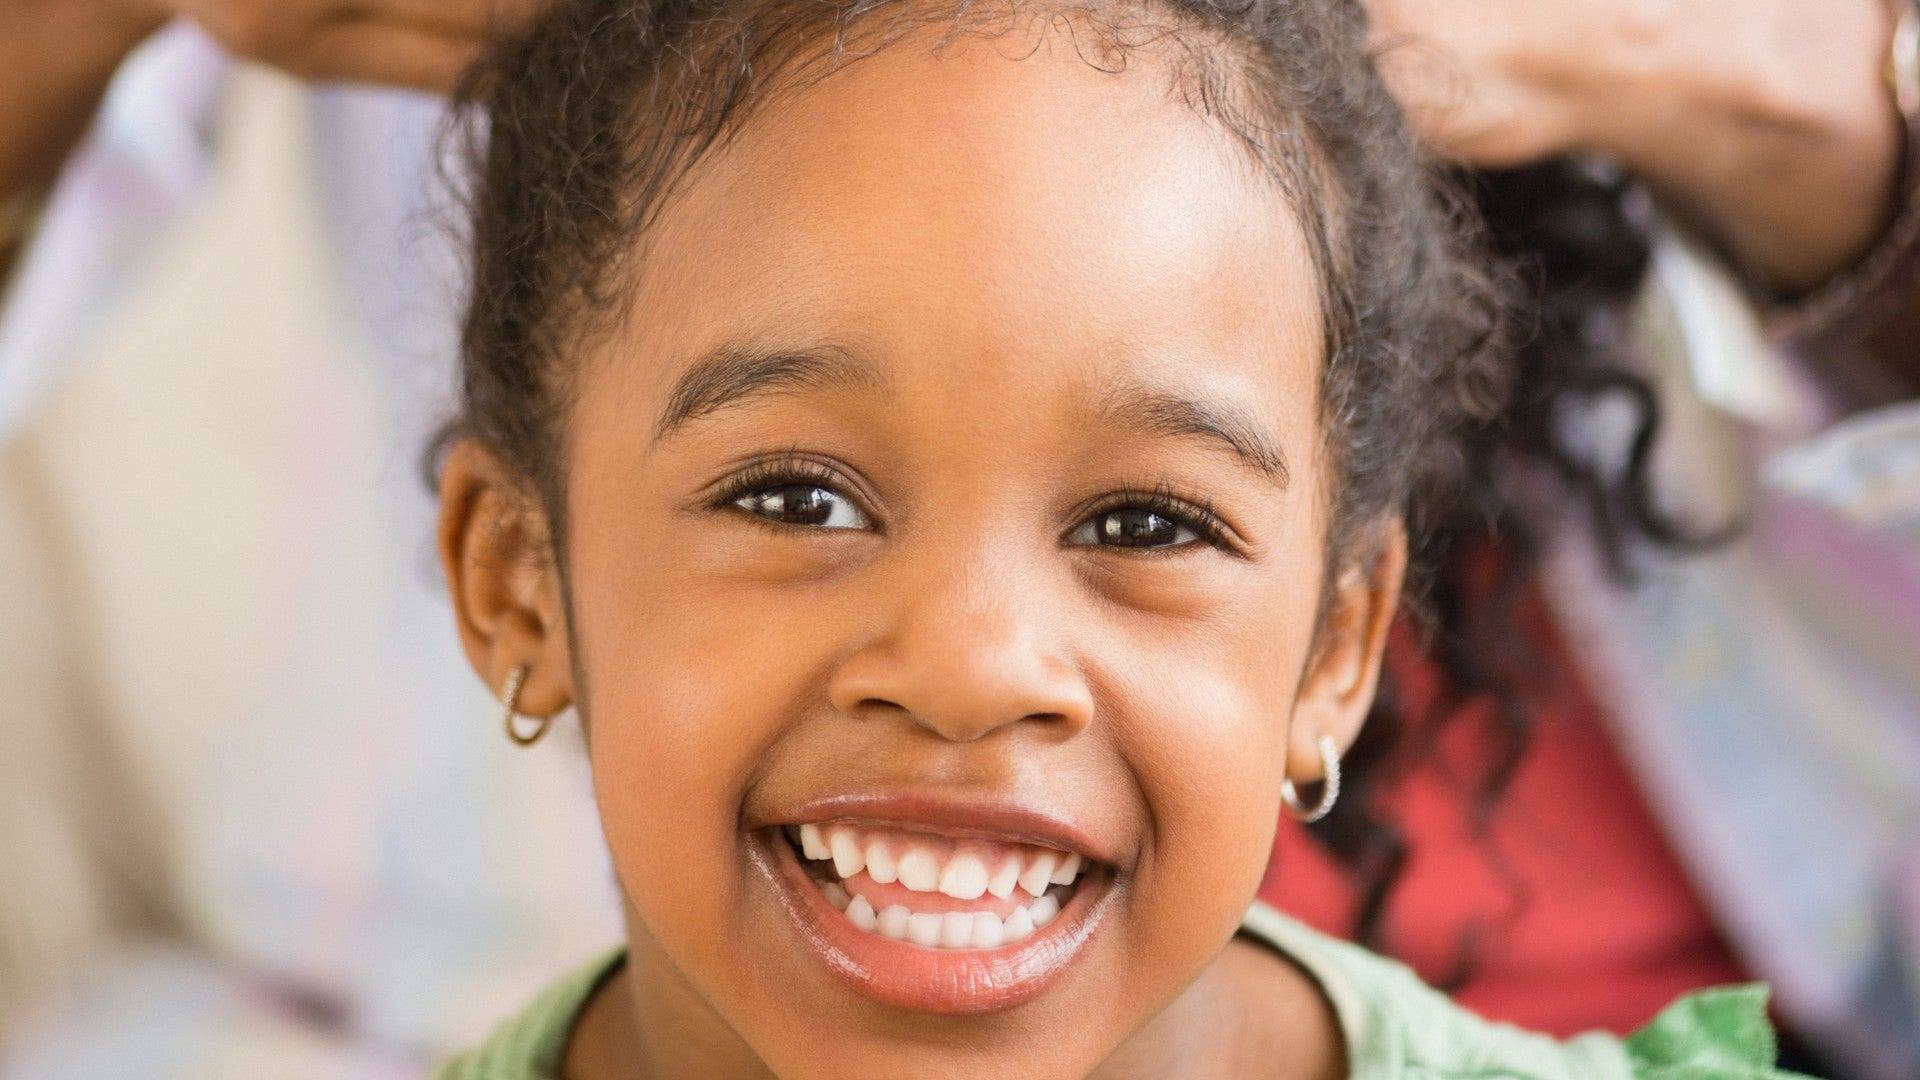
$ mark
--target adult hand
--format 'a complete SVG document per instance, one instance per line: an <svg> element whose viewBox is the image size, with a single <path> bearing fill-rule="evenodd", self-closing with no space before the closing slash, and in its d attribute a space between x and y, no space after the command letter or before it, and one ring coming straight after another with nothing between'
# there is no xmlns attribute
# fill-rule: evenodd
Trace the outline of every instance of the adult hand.
<svg viewBox="0 0 1920 1080"><path fill-rule="evenodd" d="M110 5L125 24L155 26L175 17L193 20L235 55L270 64L306 79L379 83L433 90L448 90L493 34L517 26L540 6L539 0L97 0Z"/></svg>
<svg viewBox="0 0 1920 1080"><path fill-rule="evenodd" d="M1846 266L1870 244L1887 220L1899 143L1898 127L1881 74L1893 28L1885 0L1368 0L1381 68L1421 136L1441 155L1472 166L1515 165L1570 151L1596 152L1616 158L1701 222L1742 261L1785 291L1810 287Z"/></svg>
<svg viewBox="0 0 1920 1080"><path fill-rule="evenodd" d="M493 33L516 28L549 0L0 0L0 139L0 285L4 280L23 234L19 228L83 134L113 74L127 54L155 30L174 18L190 18L239 57L268 63L308 79L382 83L433 90L448 90Z"/></svg>

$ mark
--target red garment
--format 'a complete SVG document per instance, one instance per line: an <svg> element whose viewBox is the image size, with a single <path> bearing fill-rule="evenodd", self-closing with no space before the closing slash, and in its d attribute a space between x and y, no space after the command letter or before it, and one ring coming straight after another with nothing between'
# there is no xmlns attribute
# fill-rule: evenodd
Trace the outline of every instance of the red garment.
<svg viewBox="0 0 1920 1080"><path fill-rule="evenodd" d="M1411 964L1429 982L1452 989L1457 1001L1491 1018L1562 1036L1597 1027L1623 1033L1641 1024L1682 992L1747 978L1666 843L1612 747L1592 700L1565 675L1556 688L1530 697L1533 728L1522 762L1481 834L1473 826L1474 783L1498 745L1490 701L1470 702L1439 730L1437 741L1400 774L1383 806L1409 843L1409 857L1386 911L1384 951ZM1283 820L1261 898L1331 934L1353 936L1357 893L1339 866L1294 821ZM1440 684L1439 672L1403 626L1390 643L1388 660L1409 715L1422 716ZM1538 599L1522 604L1521 630L1540 651L1544 670L1573 671Z"/></svg>

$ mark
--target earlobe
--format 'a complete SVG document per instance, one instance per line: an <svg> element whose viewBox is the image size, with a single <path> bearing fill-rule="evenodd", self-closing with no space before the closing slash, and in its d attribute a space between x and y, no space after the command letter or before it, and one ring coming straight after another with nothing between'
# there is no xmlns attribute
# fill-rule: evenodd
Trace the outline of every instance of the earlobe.
<svg viewBox="0 0 1920 1080"><path fill-rule="evenodd" d="M1389 630L1396 615L1408 558L1408 542L1403 524L1396 518L1379 524L1374 542L1363 547L1368 554L1343 568L1337 577L1313 660L1304 679L1289 732L1287 775L1295 784L1321 780L1324 772L1319 744L1323 736L1331 737L1342 755L1352 745L1373 703Z"/></svg>
<svg viewBox="0 0 1920 1080"><path fill-rule="evenodd" d="M516 710L531 717L550 717L572 703L570 649L549 530L544 513L497 455L476 440L466 438L449 449L441 468L437 547L462 644L475 671L500 700L515 669L527 668L517 688Z"/></svg>

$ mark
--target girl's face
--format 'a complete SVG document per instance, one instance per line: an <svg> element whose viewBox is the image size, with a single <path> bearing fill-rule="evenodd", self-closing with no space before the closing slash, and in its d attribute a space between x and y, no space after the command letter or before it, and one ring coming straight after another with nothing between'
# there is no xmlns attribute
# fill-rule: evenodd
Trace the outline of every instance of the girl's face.
<svg viewBox="0 0 1920 1080"><path fill-rule="evenodd" d="M1342 576L1319 624L1328 493L1315 396L1323 360L1316 281L1293 210L1232 138L1170 94L1163 64L1139 55L1122 75L1097 71L1055 30L1029 41L895 46L765 106L726 149L701 162L650 233L631 316L578 367L565 482L568 617L553 562L475 557L544 528L483 452L467 446L448 463L445 544L470 651L496 687L515 664L531 664L526 711L580 705L607 839L629 907L635 1042L654 1056L697 1044L701 1076L749 1063L791 1077L924 1076L1085 1076L1180 998L1225 948L1262 877L1290 757L1296 781L1320 775L1312 745L1323 731L1346 745L1365 710L1399 571L1395 555Z"/></svg>

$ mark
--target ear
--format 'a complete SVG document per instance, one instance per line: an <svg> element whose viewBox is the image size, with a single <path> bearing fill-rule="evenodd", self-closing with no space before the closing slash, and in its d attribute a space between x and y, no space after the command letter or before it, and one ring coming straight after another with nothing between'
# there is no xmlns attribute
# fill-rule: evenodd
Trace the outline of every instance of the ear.
<svg viewBox="0 0 1920 1080"><path fill-rule="evenodd" d="M465 439L452 446L441 467L438 550L463 646L474 670L500 698L512 669L524 665L529 669L518 700L518 713L548 718L574 701L568 634L549 524L537 501L494 453L475 440Z"/></svg>
<svg viewBox="0 0 1920 1080"><path fill-rule="evenodd" d="M1378 525L1374 543L1360 545L1366 553L1339 569L1296 705L1289 734L1287 776L1297 784L1323 779L1324 769L1317 744L1322 735L1331 735L1343 754L1354 743L1374 699L1389 630L1396 615L1408 559L1408 542L1403 524L1396 517Z"/></svg>

